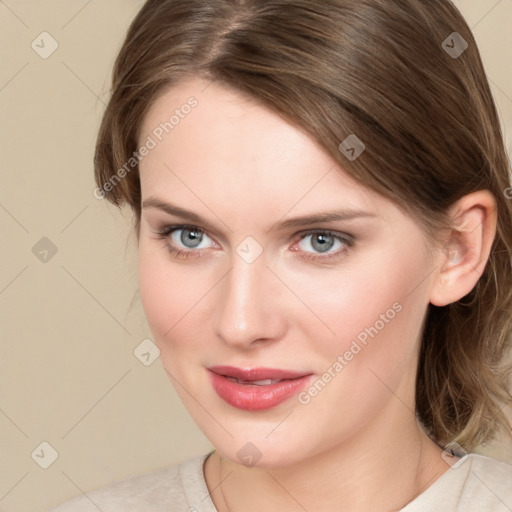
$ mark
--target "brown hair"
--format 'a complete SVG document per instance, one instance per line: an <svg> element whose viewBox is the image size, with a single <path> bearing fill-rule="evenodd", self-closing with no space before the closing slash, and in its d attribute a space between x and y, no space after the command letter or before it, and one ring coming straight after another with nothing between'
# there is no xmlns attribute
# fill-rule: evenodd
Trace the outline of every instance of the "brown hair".
<svg viewBox="0 0 512 512"><path fill-rule="evenodd" d="M117 206L126 203L134 210L137 233L140 219L140 185L137 162L120 179L118 171L136 152L142 120L152 103L170 87L192 76L205 77L254 98L293 124L306 130L356 180L393 201L423 225L434 247L441 243L440 228L447 226L449 206L465 195L484 188L491 191L497 200L497 232L485 270L473 290L457 302L441 307L429 306L424 327L416 386L416 414L433 440L442 445L455 440L468 451L493 437L500 427L510 434L512 429L501 407L512 398L506 383L511 371L503 363L512 335L512 203L503 193L510 187L509 167L498 116L475 40L459 11L447 0L147 0L133 21L114 66L111 96L99 132L95 156L95 176L99 193ZM347 159L338 146L352 133L365 143L366 150L355 160Z"/></svg>

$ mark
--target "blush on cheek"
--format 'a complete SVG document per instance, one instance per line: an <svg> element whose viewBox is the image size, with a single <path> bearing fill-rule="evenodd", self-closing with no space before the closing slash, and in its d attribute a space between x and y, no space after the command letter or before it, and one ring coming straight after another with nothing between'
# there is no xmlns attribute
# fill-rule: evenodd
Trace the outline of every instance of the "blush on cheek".
<svg viewBox="0 0 512 512"><path fill-rule="evenodd" d="M410 359L417 345L419 324L426 305L426 300L420 288L416 293L410 294L410 284L418 273L417 269L400 266L404 275L400 277L396 276L395 266L388 263L390 271L379 278L378 272L358 275L343 288L343 297L332 295L329 304L325 303L323 308L325 323L337 333L330 341L320 345L333 363L337 360L340 364L335 366L341 372L340 363L344 367L349 366L353 369L379 368L391 377L395 369L399 371Z"/></svg>
<svg viewBox="0 0 512 512"><path fill-rule="evenodd" d="M138 270L139 290L144 312L155 342L162 351L164 345L174 344L171 340L183 340L192 335L191 321L195 325L202 325L198 319L204 305L201 300L208 290L203 277L199 275L189 274L178 266L172 266L166 258L159 258L154 248L139 251Z"/></svg>
<svg viewBox="0 0 512 512"><path fill-rule="evenodd" d="M355 272L347 279L343 274L339 280L342 284L335 287L331 282L319 287L323 292L314 294L308 293L308 305L312 311L319 312L318 316L323 321L313 320L317 326L316 332L322 336L323 342L316 345L317 349L328 355L333 353L340 354L351 350L355 353L360 353L358 345L363 348L374 338L378 339L382 338L382 334L389 330L389 325L393 323L398 313L392 306L396 301L393 293L389 293L386 288L376 289L373 278L367 283L363 274L357 276ZM311 318L307 317L308 323L311 324ZM308 332L311 328L304 327Z"/></svg>
<svg viewBox="0 0 512 512"><path fill-rule="evenodd" d="M140 297L148 324L158 346L164 339L165 335L172 327L175 322L175 317L173 303L179 301L173 295L172 290L162 278L162 274L159 267L154 260L146 257L144 252L140 251L138 263L138 276Z"/></svg>

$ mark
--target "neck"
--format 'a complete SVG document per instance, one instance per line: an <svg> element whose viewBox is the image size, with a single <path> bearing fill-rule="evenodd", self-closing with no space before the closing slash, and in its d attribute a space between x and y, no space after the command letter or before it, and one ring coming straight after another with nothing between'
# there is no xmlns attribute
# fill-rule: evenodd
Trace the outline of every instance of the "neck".
<svg viewBox="0 0 512 512"><path fill-rule="evenodd" d="M411 411L405 409L397 417L397 410L382 410L384 417L359 432L357 436L290 466L266 468L258 467L246 467L224 457L216 452L209 457L205 466L205 476L214 504L219 512L255 512L264 509L269 512L279 511L308 510L359 512L370 510L389 512L398 510L418 496L448 469L441 457L442 450L429 439L421 429Z"/></svg>

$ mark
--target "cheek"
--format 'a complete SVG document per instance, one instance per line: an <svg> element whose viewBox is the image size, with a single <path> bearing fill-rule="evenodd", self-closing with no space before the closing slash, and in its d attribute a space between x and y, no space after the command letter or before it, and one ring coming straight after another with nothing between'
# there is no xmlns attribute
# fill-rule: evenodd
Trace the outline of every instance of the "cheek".
<svg viewBox="0 0 512 512"><path fill-rule="evenodd" d="M167 284L161 280L161 269L157 259L149 252L142 243L139 247L137 266L138 268L138 279L140 296L147 321L154 335L160 332L165 328L163 324L168 308L166 296ZM171 325L167 324L167 330Z"/></svg>
<svg viewBox="0 0 512 512"><path fill-rule="evenodd" d="M400 359L406 360L414 349L428 301L426 287L421 285L428 273L428 265L421 253L415 256L396 247L373 254L338 273L334 273L324 277L319 274L315 287L309 286L303 289L304 296L308 298L308 306L324 323L314 322L322 334L323 343L317 345L317 348L327 360L335 360L337 356L345 354L354 366L363 364L367 365L370 360L381 366L389 364L399 364ZM312 332L312 324L304 322L304 329Z"/></svg>
<svg viewBox="0 0 512 512"><path fill-rule="evenodd" d="M205 318L204 308L207 303L206 296L211 285L205 272L201 272L172 262L165 248L155 247L155 244L141 241L138 253L138 278L140 295L145 315L155 341L164 358L170 353L177 354L185 349L189 352L199 350L200 338L194 335L194 329L199 328L202 335L204 326L198 319Z"/></svg>
<svg viewBox="0 0 512 512"><path fill-rule="evenodd" d="M138 254L138 278L140 295L145 315L157 345L162 350L167 335L172 333L185 313L184 305L187 301L185 296L187 292L183 282L179 279L177 273L173 274L168 271L170 267L165 257L165 249L147 246L141 241Z"/></svg>
<svg viewBox="0 0 512 512"><path fill-rule="evenodd" d="M317 293L311 296L311 306L322 315L324 322L336 333L324 335L315 343L314 329L304 321L302 325L308 334L310 352L317 363L316 367L319 372L319 379L300 396L301 404L312 406L304 414L310 418L316 416L311 411L328 409L332 423L340 425L339 429L357 429L375 415L402 383L405 387L396 392L406 401L411 399L414 388L415 365L421 322L428 303L425 287L419 286L411 292L425 276L426 266L420 255L417 259L400 257L399 251L391 251L387 254L383 251L379 257L366 261L364 265L336 275L336 286L325 281L325 293ZM346 417L351 417L351 423L346 423ZM325 404L336 404L335 409Z"/></svg>

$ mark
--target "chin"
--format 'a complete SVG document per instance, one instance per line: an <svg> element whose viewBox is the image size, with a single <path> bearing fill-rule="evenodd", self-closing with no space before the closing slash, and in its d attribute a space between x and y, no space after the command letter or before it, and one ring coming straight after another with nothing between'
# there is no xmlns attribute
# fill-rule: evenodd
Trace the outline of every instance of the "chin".
<svg viewBox="0 0 512 512"><path fill-rule="evenodd" d="M311 454L304 452L304 447L299 443L281 444L276 444L268 440L255 435L251 442L251 436L246 433L238 438L236 436L232 439L223 439L220 443L218 439L210 440L217 451L223 456L235 463L249 468L252 467L264 469L287 467L299 462Z"/></svg>

